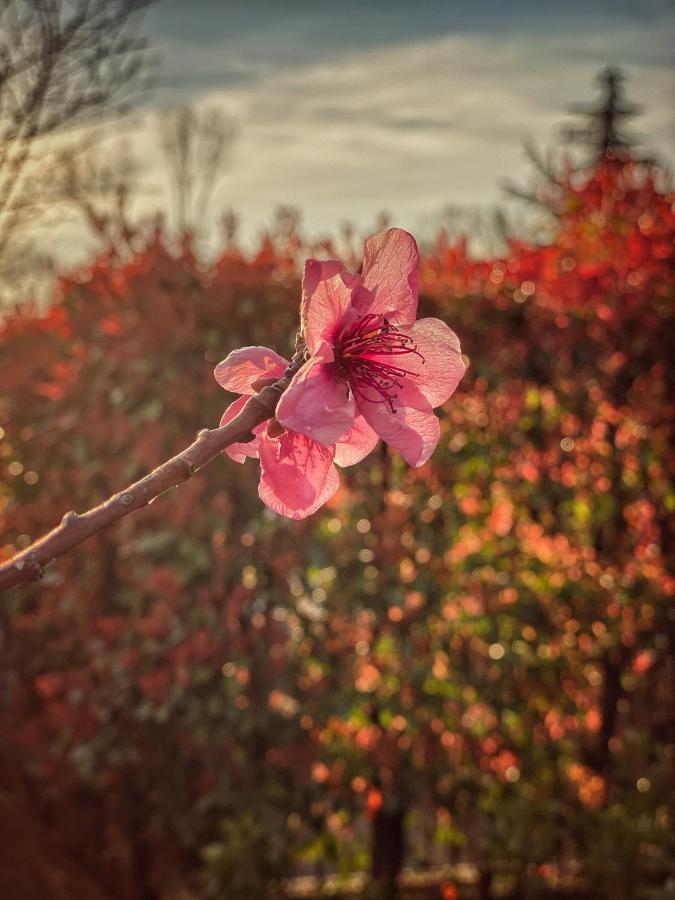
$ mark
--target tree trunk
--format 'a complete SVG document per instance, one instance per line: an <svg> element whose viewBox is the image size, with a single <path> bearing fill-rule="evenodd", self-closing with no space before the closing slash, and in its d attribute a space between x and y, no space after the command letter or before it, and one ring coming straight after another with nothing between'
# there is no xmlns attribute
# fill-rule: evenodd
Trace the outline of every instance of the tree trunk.
<svg viewBox="0 0 675 900"><path fill-rule="evenodd" d="M478 893L480 900L491 900L492 896L492 889L493 875L492 871L486 869L482 869L479 874Z"/></svg>
<svg viewBox="0 0 675 900"><path fill-rule="evenodd" d="M388 900L394 900L398 895L398 878L402 868L404 853L404 828L405 810L400 802L392 798L386 798L374 817L372 829L372 874L378 897Z"/></svg>
<svg viewBox="0 0 675 900"><path fill-rule="evenodd" d="M103 891L86 870L61 842L58 835L43 823L36 812L24 787L20 766L5 747L0 749L0 896L14 900L108 900Z"/></svg>

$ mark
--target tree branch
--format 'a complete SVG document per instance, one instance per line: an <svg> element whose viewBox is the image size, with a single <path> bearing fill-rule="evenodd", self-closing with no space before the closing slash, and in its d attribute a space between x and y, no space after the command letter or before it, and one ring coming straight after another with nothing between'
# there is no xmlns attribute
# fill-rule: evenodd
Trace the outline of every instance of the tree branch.
<svg viewBox="0 0 675 900"><path fill-rule="evenodd" d="M0 593L20 584L36 581L42 578L46 566L92 535L134 511L148 505L170 489L189 479L196 471L212 460L231 444L247 440L256 426L273 416L279 398L302 363L304 355L300 349L296 354L288 370L281 379L265 387L256 395L250 398L241 411L232 421L219 428L201 430L191 445L127 488L115 494L99 505L81 514L71 511L66 513L57 527L0 566Z"/></svg>

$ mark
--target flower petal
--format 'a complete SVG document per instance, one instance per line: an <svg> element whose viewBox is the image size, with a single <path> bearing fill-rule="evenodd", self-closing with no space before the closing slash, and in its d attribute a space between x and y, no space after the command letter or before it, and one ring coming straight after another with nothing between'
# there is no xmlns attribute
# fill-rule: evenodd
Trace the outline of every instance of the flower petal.
<svg viewBox="0 0 675 900"><path fill-rule="evenodd" d="M305 264L301 316L303 331L307 348L311 354L316 353L324 340L331 343L351 305L354 287L360 283L360 278L343 271L333 272L333 265L310 260Z"/></svg>
<svg viewBox="0 0 675 900"><path fill-rule="evenodd" d="M406 381L394 402L393 412L388 403L357 399L357 408L376 433L387 443L399 451L406 461L415 468L423 465L430 457L438 442L440 435L440 424L428 400L411 381Z"/></svg>
<svg viewBox="0 0 675 900"><path fill-rule="evenodd" d="M339 377L332 362L333 352L330 346L325 342L320 345L318 353L310 358L295 375L277 405L276 417L285 427L327 445L333 444L351 428L354 421L355 405L345 380Z"/></svg>
<svg viewBox="0 0 675 900"><path fill-rule="evenodd" d="M358 463L368 455L375 447L379 441L378 436L361 415L357 415L351 429L335 444L335 464L344 467Z"/></svg>
<svg viewBox="0 0 675 900"><path fill-rule="evenodd" d="M264 438L260 445L261 478L259 485L259 496L267 506L279 514L295 519L301 519L313 513L335 493L339 485L339 477L333 463L334 451L302 435L287 431L277 439Z"/></svg>
<svg viewBox="0 0 675 900"><path fill-rule="evenodd" d="M258 346L251 346L232 351L226 358L217 365L214 371L215 378L219 385L225 389L235 393L252 395L256 393L252 386L254 382L263 377L281 377L289 365L289 362L270 349Z"/></svg>
<svg viewBox="0 0 675 900"><path fill-rule="evenodd" d="M344 265L338 260L326 260L322 261L314 259L308 259L305 263L302 282L302 296L308 298L314 293L321 281L329 280L344 270Z"/></svg>
<svg viewBox="0 0 675 900"><path fill-rule="evenodd" d="M415 383L434 408L443 404L454 392L465 373L466 367L462 359L459 338L443 321L433 318L417 320L410 332L414 340L416 349L423 358L415 357L415 363L406 367L417 372Z"/></svg>
<svg viewBox="0 0 675 900"><path fill-rule="evenodd" d="M247 458L258 458L258 452L261 436L264 432L267 426L267 421L253 428L253 433L254 437L248 442L240 442L234 443L227 447L224 452L236 462L243 464ZM250 397L245 395L238 398L230 404L221 417L220 424L221 427L233 419L242 410L249 398Z"/></svg>
<svg viewBox="0 0 675 900"><path fill-rule="evenodd" d="M384 315L393 324L406 328L412 327L417 314L419 253L414 237L402 229L393 228L370 237L365 243L362 273L363 284L370 293L358 292L357 302L362 308L362 312Z"/></svg>

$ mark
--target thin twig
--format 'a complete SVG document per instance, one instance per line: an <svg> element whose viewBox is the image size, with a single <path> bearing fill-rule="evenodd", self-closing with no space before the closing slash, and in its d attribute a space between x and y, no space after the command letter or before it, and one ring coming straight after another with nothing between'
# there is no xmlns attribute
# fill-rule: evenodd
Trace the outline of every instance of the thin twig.
<svg viewBox="0 0 675 900"><path fill-rule="evenodd" d="M39 580L43 577L46 566L86 539L114 522L147 505L172 488L189 479L195 472L213 459L231 444L246 440L256 426L273 416L279 397L302 362L301 350L283 377L250 398L241 411L232 421L219 428L201 430L191 445L124 490L115 494L99 505L81 514L71 511L66 513L57 527L0 566L0 593L20 584Z"/></svg>

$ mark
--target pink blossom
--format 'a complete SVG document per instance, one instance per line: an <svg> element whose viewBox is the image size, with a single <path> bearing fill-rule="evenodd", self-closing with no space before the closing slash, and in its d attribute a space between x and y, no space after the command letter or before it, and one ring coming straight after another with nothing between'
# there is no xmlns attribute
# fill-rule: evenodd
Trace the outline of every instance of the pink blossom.
<svg viewBox="0 0 675 900"><path fill-rule="evenodd" d="M320 443L304 434L286 429L280 435L270 419L256 427L252 441L230 445L225 452L235 461L243 463L247 457L259 459L261 467L259 496L268 507L284 516L300 519L310 515L334 495L339 485L339 478L335 464L346 466L360 461L374 448L378 438L361 417L356 417L349 431L330 445ZM239 413L249 398L257 392L254 385L262 379L282 377L290 363L270 349L262 347L246 347L233 352L216 367L214 374L218 383L227 390L242 395L225 410L220 424L224 425Z"/></svg>
<svg viewBox="0 0 675 900"><path fill-rule="evenodd" d="M344 437L360 421L401 453L407 462L415 467L425 464L438 443L441 426L433 410L451 396L465 372L457 336L444 322L430 317L416 321L419 256L415 239L402 229L389 229L366 240L361 276L346 272L339 262L310 260L306 263L303 282L302 331L310 357L294 377L277 406L277 419L287 428L329 447Z"/></svg>

